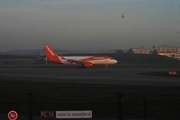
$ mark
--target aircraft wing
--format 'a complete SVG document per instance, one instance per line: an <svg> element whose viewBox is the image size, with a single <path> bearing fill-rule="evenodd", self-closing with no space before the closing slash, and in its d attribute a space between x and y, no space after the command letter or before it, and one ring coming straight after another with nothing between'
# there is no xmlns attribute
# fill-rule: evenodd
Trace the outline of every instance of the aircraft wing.
<svg viewBox="0 0 180 120"><path fill-rule="evenodd" d="M77 60L69 59L64 59L66 60L70 63L74 64L72 63L74 63L78 64L83 63Z"/></svg>
<svg viewBox="0 0 180 120"><path fill-rule="evenodd" d="M72 59L67 59L62 56L64 55L60 55L61 57L61 59L63 59L69 62L70 63L75 64L79 64L84 63L78 60Z"/></svg>
<svg viewBox="0 0 180 120"><path fill-rule="evenodd" d="M89 62L86 58L86 60L84 59L80 60L72 59L68 59L64 58L61 54L61 59L63 59L67 61L68 61L68 63L74 64L78 65L82 67L88 67L93 66L93 63Z"/></svg>

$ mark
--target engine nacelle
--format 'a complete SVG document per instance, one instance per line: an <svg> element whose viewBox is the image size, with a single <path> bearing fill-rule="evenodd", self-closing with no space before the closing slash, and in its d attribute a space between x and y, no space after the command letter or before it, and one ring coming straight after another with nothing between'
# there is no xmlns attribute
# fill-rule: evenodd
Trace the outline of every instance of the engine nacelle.
<svg viewBox="0 0 180 120"><path fill-rule="evenodd" d="M89 62L85 63L84 62L84 67L88 68L93 67L93 64Z"/></svg>

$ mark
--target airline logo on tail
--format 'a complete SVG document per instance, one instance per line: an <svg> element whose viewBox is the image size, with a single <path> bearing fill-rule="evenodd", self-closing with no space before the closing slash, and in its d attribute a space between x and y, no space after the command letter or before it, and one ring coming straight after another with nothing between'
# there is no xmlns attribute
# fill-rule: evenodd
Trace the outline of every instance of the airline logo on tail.
<svg viewBox="0 0 180 120"><path fill-rule="evenodd" d="M46 60L53 62L55 62L61 64L62 64L60 59L58 59L58 56L56 54L48 44L46 44L44 45L46 52L46 56L47 54Z"/></svg>
<svg viewBox="0 0 180 120"><path fill-rule="evenodd" d="M51 49L49 45L45 44L46 52L51 54L51 56L55 56L55 54L53 50ZM48 55L49 55L49 54L48 53Z"/></svg>
<svg viewBox="0 0 180 120"><path fill-rule="evenodd" d="M53 57L55 55L52 49L51 51L51 48L48 48L50 47L46 44L45 46L49 52L49 54L50 52Z"/></svg>

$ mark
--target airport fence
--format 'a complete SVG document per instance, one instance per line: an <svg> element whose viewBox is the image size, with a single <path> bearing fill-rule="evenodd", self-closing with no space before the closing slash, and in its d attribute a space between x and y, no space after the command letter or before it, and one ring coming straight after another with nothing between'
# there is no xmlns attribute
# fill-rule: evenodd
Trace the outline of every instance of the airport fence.
<svg viewBox="0 0 180 120"><path fill-rule="evenodd" d="M179 101L179 97L177 96L170 95L171 99L173 99L173 101L168 99L166 99L167 94L159 96L159 94L155 95L150 94L150 93L144 97L142 94L136 94L132 93L134 94L124 94L126 95L124 98L123 94L118 94L116 99L118 99L116 101L112 100L114 102L87 102L83 101L61 102L55 102L51 101L45 102L35 102L31 94L28 94L27 101L25 102L18 102L11 100L7 102L0 102L0 120L7 120L7 116L8 114L11 110L15 110L19 115L17 120L55 120L56 118L56 111L92 111L92 120L96 120L100 118L102 120L102 118L118 120L129 119L142 119L146 120L146 118L151 119L169 119L173 118L177 119L180 118L179 112L179 108L180 104ZM62 118L61 120L63 119L68 120L67 118ZM3 97L0 98L3 99Z"/></svg>
<svg viewBox="0 0 180 120"><path fill-rule="evenodd" d="M118 120L123 120L123 110L122 112L123 103L122 94L118 94L117 98L117 102L106 103L100 102L94 103L96 102L73 102L69 103L55 102L33 102L33 99L31 94L28 94L28 101L26 102L1 102L0 105L0 114L1 112L0 119L2 120L1 115L5 113L8 113L13 110L15 111L19 114L18 117L19 117L18 120L37 120L35 119L45 120L43 119L47 120L56 119L57 113L56 115L56 111L92 111L92 118L115 118ZM63 118L66 119L68 118Z"/></svg>

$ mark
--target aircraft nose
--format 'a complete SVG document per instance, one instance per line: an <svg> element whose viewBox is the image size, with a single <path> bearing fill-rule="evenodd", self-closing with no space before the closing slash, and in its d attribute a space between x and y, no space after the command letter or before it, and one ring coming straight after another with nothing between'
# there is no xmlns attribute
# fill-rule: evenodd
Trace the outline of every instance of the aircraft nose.
<svg viewBox="0 0 180 120"><path fill-rule="evenodd" d="M115 65L118 61L117 60L113 60L113 62Z"/></svg>

